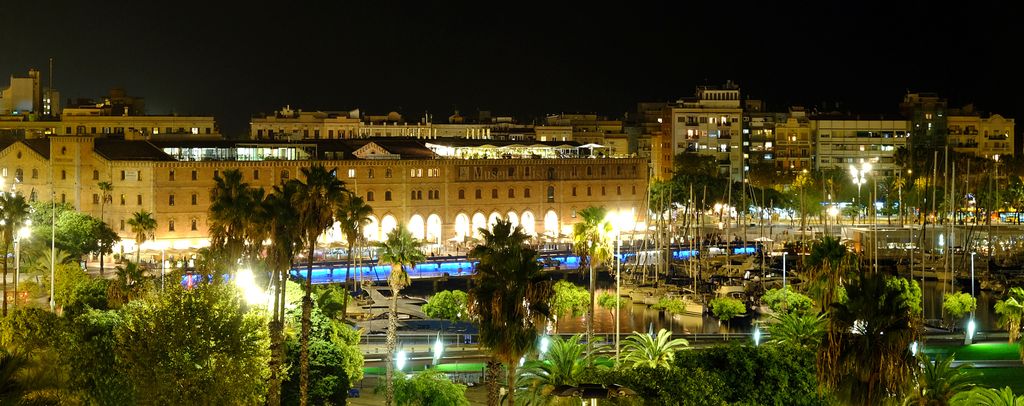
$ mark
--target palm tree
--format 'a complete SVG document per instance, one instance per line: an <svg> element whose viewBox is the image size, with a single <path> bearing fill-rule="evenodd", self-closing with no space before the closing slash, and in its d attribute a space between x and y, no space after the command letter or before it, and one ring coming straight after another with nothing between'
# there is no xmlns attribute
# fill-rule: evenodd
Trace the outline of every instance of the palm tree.
<svg viewBox="0 0 1024 406"><path fill-rule="evenodd" d="M394 366L393 361L397 344L397 304L400 290L410 283L409 276L404 266L414 269L416 264L425 261L425 256L420 249L422 242L414 238L403 224L399 224L396 228L389 233L385 241L378 244L379 250L379 263L391 264L391 271L388 278L388 283L391 290L391 309L388 315L387 345L386 372L386 404L390 406L394 399Z"/></svg>
<svg viewBox="0 0 1024 406"><path fill-rule="evenodd" d="M312 306L311 287L312 269L317 238L333 225L335 209L346 196L345 184L336 178L333 171L328 171L323 165L316 165L300 170L306 182L298 182L296 193L292 197L292 204L298 212L298 226L301 231L302 241L308 250L305 294L302 303L302 322L300 368L300 405L305 406L307 402L308 388L308 375L309 351L308 344L311 325L310 319Z"/></svg>
<svg viewBox="0 0 1024 406"><path fill-rule="evenodd" d="M101 199L101 222L105 222L105 206L108 202L112 202L112 193L113 187L111 182L105 181L100 181L97 185L102 194ZM104 250L100 250L100 275L103 276L105 271L104 264Z"/></svg>
<svg viewBox="0 0 1024 406"><path fill-rule="evenodd" d="M292 203L294 195L298 192L299 182L293 180L274 187L273 192L261 202L263 218L266 231L272 241L267 252L266 261L272 270L271 278L274 298L272 316L269 327L271 338L270 384L268 390L268 403L272 406L280 405L282 379L284 375L284 353L285 289L289 271L293 265L295 254L299 251L302 231L295 220L299 215Z"/></svg>
<svg viewBox="0 0 1024 406"><path fill-rule="evenodd" d="M848 300L844 303L833 303L826 340L819 352L818 367L820 382L833 389L850 404L862 403L866 405L880 404L889 396L899 395L905 388L911 372L915 367L915 360L909 349L911 343L917 339L919 331L915 323L920 317L901 286L899 278L891 278L881 274L867 274L846 285Z"/></svg>
<svg viewBox="0 0 1024 406"><path fill-rule="evenodd" d="M671 333L664 329L660 329L655 337L644 333L636 332L624 340L624 361L634 368L643 366L653 368L662 368L667 369L671 368L675 353L689 345L687 340L681 338L672 339Z"/></svg>
<svg viewBox="0 0 1024 406"><path fill-rule="evenodd" d="M580 384L585 377L586 373L591 371L594 360L594 352L588 351L585 345L580 343L582 337L578 334L568 338L563 338L559 336L552 336L549 349L540 359L525 362L515 383L517 389L514 393L514 400L526 405L579 404L579 398L558 398L551 392L557 388L565 385L574 386ZM598 365L603 369L605 365Z"/></svg>
<svg viewBox="0 0 1024 406"><path fill-rule="evenodd" d="M468 311L478 319L481 344L490 349L495 360L503 362L507 366L510 406L514 400L516 369L521 358L533 349L538 338L538 331L551 316L550 303L554 295L553 283L541 273L542 267L538 259L538 252L525 244L529 238L519 226L513 227L509 220L498 220L491 230L479 229L484 243L473 248L468 256L479 261L475 268L474 285L468 293ZM497 392L497 383L492 380L490 393L493 398Z"/></svg>
<svg viewBox="0 0 1024 406"><path fill-rule="evenodd" d="M579 211L581 221L573 225L573 250L580 258L582 267L584 259L589 269L589 279L590 303L587 314L587 341L589 346L593 339L593 321L595 309L595 301L596 281L594 269L595 262L598 266L612 257L612 242L609 236L612 231L612 224L605 220L608 212L605 208L591 206Z"/></svg>
<svg viewBox="0 0 1024 406"><path fill-rule="evenodd" d="M20 400L23 393L27 391L29 382L25 382L24 376L26 371L30 366L30 359L26 355L19 352L12 352L0 347L0 404L5 404L9 402L16 405Z"/></svg>
<svg viewBox="0 0 1024 406"><path fill-rule="evenodd" d="M951 366L954 359L952 354L945 357L938 357L933 361L922 353L918 357L922 367L917 376L914 388L905 400L903 405L919 405L923 406L940 405L948 405L954 396L960 393L970 391L975 385L974 381L979 374L973 370L969 364L963 364L955 367Z"/></svg>
<svg viewBox="0 0 1024 406"><path fill-rule="evenodd" d="M352 254L355 248L356 244L362 236L362 229L370 223L370 216L374 210L362 198L353 195L348 198L338 210L336 217L339 223L340 229L344 233L348 247L348 266L346 270L345 280L347 291L352 291L348 286L352 264ZM342 315L343 319L347 316L347 305L349 294L346 292L343 303L343 311Z"/></svg>
<svg viewBox="0 0 1024 406"><path fill-rule="evenodd" d="M847 251L846 247L835 237L825 236L820 241L813 244L810 253L806 258L805 263L813 288L817 291L817 301L821 304L823 313L834 300L836 289L843 281L855 263L853 254Z"/></svg>
<svg viewBox="0 0 1024 406"><path fill-rule="evenodd" d="M154 232L157 226L156 220L152 216L150 212L143 210L134 213L132 218L127 221L135 238L136 244L136 263L140 263L141 245L148 240L154 238Z"/></svg>
<svg viewBox="0 0 1024 406"><path fill-rule="evenodd" d="M247 233L248 225L253 217L253 209L259 202L254 200L248 184L242 181L242 172L236 169L223 171L223 177L219 174L214 177L215 185L211 190L211 202L209 208L209 233L212 247L224 251L229 262L226 266L230 268L236 265L243 251Z"/></svg>
<svg viewBox="0 0 1024 406"><path fill-rule="evenodd" d="M125 265L116 267L116 277L114 281L108 285L108 295L113 303L122 305L136 299L140 298L145 289L144 276L143 270L135 263L128 261Z"/></svg>
<svg viewBox="0 0 1024 406"><path fill-rule="evenodd" d="M803 315L791 312L784 312L773 315L774 322L767 327L770 335L770 341L779 344L789 344L805 348L816 349L820 344L825 333L825 315Z"/></svg>
<svg viewBox="0 0 1024 406"><path fill-rule="evenodd" d="M1000 315L999 324L1007 329L1010 343L1014 342L1019 338L1022 324L1024 321L1024 288L1018 287L1014 287L1010 289L1008 298L1004 300L998 300L994 306L995 312Z"/></svg>
<svg viewBox="0 0 1024 406"><path fill-rule="evenodd" d="M2 234L4 250L3 267L3 316L7 315L8 306L7 289L7 277L8 271L7 254L14 239L14 235L29 216L30 208L23 195L18 194L0 193L0 230L2 230ZM17 301L17 281L15 281L15 301Z"/></svg>
<svg viewBox="0 0 1024 406"><path fill-rule="evenodd" d="M1007 387L999 389L975 387L975 388L967 392L960 393L953 398L952 405L959 406L1020 406L1024 405L1024 395L1020 396L1015 396L1011 388Z"/></svg>

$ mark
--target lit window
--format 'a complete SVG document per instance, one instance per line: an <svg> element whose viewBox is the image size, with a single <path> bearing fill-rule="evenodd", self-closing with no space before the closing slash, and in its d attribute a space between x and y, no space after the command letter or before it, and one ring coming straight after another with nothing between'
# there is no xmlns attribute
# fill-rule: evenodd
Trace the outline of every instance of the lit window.
<svg viewBox="0 0 1024 406"><path fill-rule="evenodd" d="M356 174L356 170L352 168L351 168L347 170L348 174L348 178L355 178Z"/></svg>

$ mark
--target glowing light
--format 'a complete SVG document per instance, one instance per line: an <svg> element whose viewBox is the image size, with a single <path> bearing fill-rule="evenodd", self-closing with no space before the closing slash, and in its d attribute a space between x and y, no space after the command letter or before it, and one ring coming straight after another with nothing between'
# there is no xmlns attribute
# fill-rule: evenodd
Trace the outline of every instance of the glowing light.
<svg viewBox="0 0 1024 406"><path fill-rule="evenodd" d="M916 356L918 352L918 347L919 345L917 341L915 341L911 343L910 348L912 355Z"/></svg>
<svg viewBox="0 0 1024 406"><path fill-rule="evenodd" d="M546 335L541 338L540 343L540 352L542 355L546 353L548 351L550 343L550 338Z"/></svg>
<svg viewBox="0 0 1024 406"><path fill-rule="evenodd" d="M399 371L403 370L407 362L407 354L404 350L400 350L396 355L396 367Z"/></svg>
<svg viewBox="0 0 1024 406"><path fill-rule="evenodd" d="M256 284L254 276L251 270L247 269L243 269L238 271L235 276L235 285L239 288L248 304L252 306L268 304L268 297Z"/></svg>
<svg viewBox="0 0 1024 406"><path fill-rule="evenodd" d="M754 339L755 346L760 346L759 345L761 338L761 334L760 329L756 326L755 326L753 334L753 341Z"/></svg>
<svg viewBox="0 0 1024 406"><path fill-rule="evenodd" d="M435 365L440 360L443 350L443 343L440 336L439 331L433 347L433 357Z"/></svg>
<svg viewBox="0 0 1024 406"><path fill-rule="evenodd" d="M967 325L967 336L968 340L974 339L973 338L974 333L975 335L976 328L976 324L974 318L970 319Z"/></svg>

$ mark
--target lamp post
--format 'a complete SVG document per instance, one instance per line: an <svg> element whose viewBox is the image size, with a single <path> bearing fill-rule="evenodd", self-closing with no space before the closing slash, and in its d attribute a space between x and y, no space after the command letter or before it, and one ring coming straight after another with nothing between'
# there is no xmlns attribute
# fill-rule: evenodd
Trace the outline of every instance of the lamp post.
<svg viewBox="0 0 1024 406"><path fill-rule="evenodd" d="M831 218L832 222L831 228L830 230L830 234L835 235L835 229L837 226L837 217L839 213L838 209L834 204L827 209L827 215Z"/></svg>
<svg viewBox="0 0 1024 406"><path fill-rule="evenodd" d="M788 252L784 250L783 253L783 262L782 266L783 278L783 286L782 290L783 296L783 308L788 307L788 294L786 290L786 269L787 271L786 258Z"/></svg>
<svg viewBox="0 0 1024 406"><path fill-rule="evenodd" d="M31 220L27 220L25 225L18 230L16 237L14 240L15 250L15 270L14 291L15 295L14 306L17 307L18 303L18 297L20 274L20 256L21 240L29 237L30 233L29 225L31 225Z"/></svg>
<svg viewBox="0 0 1024 406"><path fill-rule="evenodd" d="M858 199L861 199L861 187L866 181L866 173L870 172L872 167L870 163L863 162L859 170L855 165L850 165L850 172L853 182L857 185L858 189Z"/></svg>
<svg viewBox="0 0 1024 406"><path fill-rule="evenodd" d="M964 344L968 345L972 343L974 333L976 327L975 318L976 302L974 284L975 256L976 252L971 252L971 293L972 299L975 299L975 304L971 310L970 318L968 322L967 329L965 336Z"/></svg>

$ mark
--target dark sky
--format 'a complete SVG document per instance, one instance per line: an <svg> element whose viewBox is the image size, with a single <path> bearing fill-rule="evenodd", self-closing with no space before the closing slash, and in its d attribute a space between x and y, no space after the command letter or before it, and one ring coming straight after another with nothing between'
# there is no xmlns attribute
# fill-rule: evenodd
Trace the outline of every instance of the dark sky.
<svg viewBox="0 0 1024 406"><path fill-rule="evenodd" d="M894 111L906 90L939 92L954 104L975 103L976 108L1022 119L1021 34L1015 9L1002 2L972 1L956 9L931 1L824 1L783 5L779 2L590 2L574 5L516 2L363 2L324 1L322 5L282 0L275 7L259 3L217 6L215 2L104 1L75 2L41 1L0 2L0 75L23 74L32 66L45 71L49 56L55 59L55 86L64 97L99 97L112 87L123 87L132 95L145 97L149 114L215 114L227 135L244 134L250 114L273 111L286 104L307 110L360 109L375 113L398 110L415 120L429 110L438 122L457 108L465 114L481 109L528 119L557 112L595 112L616 116L634 109L637 101L666 101L693 94L694 85L735 80L751 98L764 99L772 109L783 110L790 104L842 103L846 110L868 113Z"/></svg>

